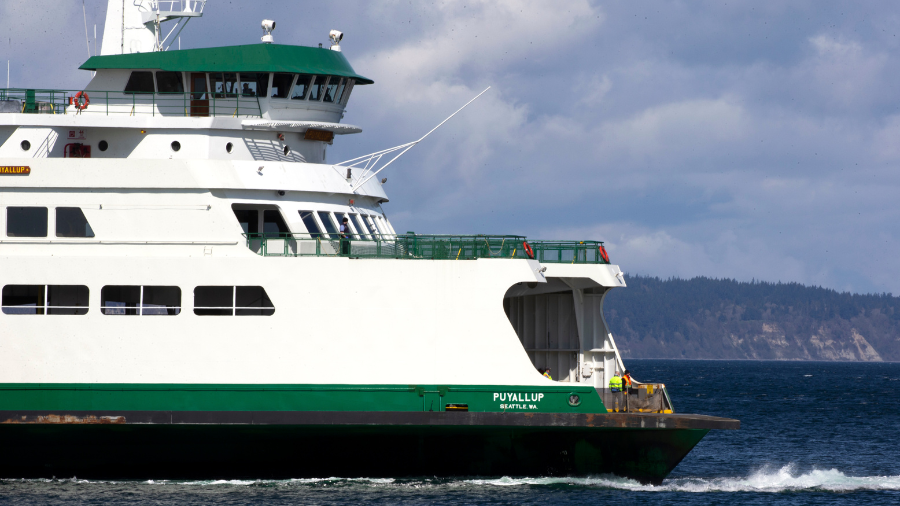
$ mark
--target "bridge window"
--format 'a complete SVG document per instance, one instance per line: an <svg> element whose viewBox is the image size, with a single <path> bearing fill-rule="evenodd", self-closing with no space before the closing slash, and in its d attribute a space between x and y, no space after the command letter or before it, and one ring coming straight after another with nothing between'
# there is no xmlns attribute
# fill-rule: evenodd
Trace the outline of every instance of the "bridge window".
<svg viewBox="0 0 900 506"><path fill-rule="evenodd" d="M363 225L359 215L355 214L350 214L350 218L354 225L361 239L368 239L367 230Z"/></svg>
<svg viewBox="0 0 900 506"><path fill-rule="evenodd" d="M241 95L245 97L266 97L267 94L269 75L268 73L240 73Z"/></svg>
<svg viewBox="0 0 900 506"><path fill-rule="evenodd" d="M170 72L158 71L156 75L158 91L161 93L184 93L183 77L181 72Z"/></svg>
<svg viewBox="0 0 900 506"><path fill-rule="evenodd" d="M336 97L340 86L343 84L343 79L336 76L332 76L329 80L326 89L324 97L324 102L333 103L338 101Z"/></svg>
<svg viewBox="0 0 900 506"><path fill-rule="evenodd" d="M153 73L149 71L133 71L130 76L125 88L125 93L154 93L155 89L154 84Z"/></svg>
<svg viewBox="0 0 900 506"><path fill-rule="evenodd" d="M104 286L101 291L101 313L108 315L178 315L181 310L181 289L176 286Z"/></svg>
<svg viewBox="0 0 900 506"><path fill-rule="evenodd" d="M291 98L295 100L305 100L308 91L309 91L313 76L307 75L298 75L297 80L294 86L291 94Z"/></svg>
<svg viewBox="0 0 900 506"><path fill-rule="evenodd" d="M355 83L355 79L349 79L343 92L340 98L342 105L346 105L348 101L353 88Z"/></svg>
<svg viewBox="0 0 900 506"><path fill-rule="evenodd" d="M89 291L87 287L82 285L5 285L2 294L2 312L6 314L40 314L63 315L83 315L88 312L89 296Z"/></svg>
<svg viewBox="0 0 900 506"><path fill-rule="evenodd" d="M313 83L311 85L311 91L309 97L309 101L319 101L323 96L326 85L329 76L315 76Z"/></svg>
<svg viewBox="0 0 900 506"><path fill-rule="evenodd" d="M270 96L274 98L288 98L291 86L294 76L293 74L279 73L274 73L273 78L271 92Z"/></svg>
<svg viewBox="0 0 900 506"><path fill-rule="evenodd" d="M237 73L211 73L210 76L211 86L216 98L232 98L236 96L238 89Z"/></svg>
<svg viewBox="0 0 900 506"><path fill-rule="evenodd" d="M347 86L348 79L341 79L340 85L337 90L337 93L335 97L335 103L342 103L342 96L344 91L347 87L346 84Z"/></svg>
<svg viewBox="0 0 900 506"><path fill-rule="evenodd" d="M338 238L338 231L336 227L334 222L331 217L331 213L319 211L318 215L324 227L330 238L334 239Z"/></svg>
<svg viewBox="0 0 900 506"><path fill-rule="evenodd" d="M7 236L12 237L47 237L47 230L48 212L46 207L7 207Z"/></svg>
<svg viewBox="0 0 900 506"><path fill-rule="evenodd" d="M194 291L194 313L201 316L269 316L274 314L275 309L265 290L258 286L197 286Z"/></svg>
<svg viewBox="0 0 900 506"><path fill-rule="evenodd" d="M322 233L316 221L312 211L299 211L300 216L311 238L317 238L322 237Z"/></svg>
<svg viewBox="0 0 900 506"><path fill-rule="evenodd" d="M56 210L56 237L81 237L86 238L95 236L90 225L82 212L81 208L75 207L58 207Z"/></svg>

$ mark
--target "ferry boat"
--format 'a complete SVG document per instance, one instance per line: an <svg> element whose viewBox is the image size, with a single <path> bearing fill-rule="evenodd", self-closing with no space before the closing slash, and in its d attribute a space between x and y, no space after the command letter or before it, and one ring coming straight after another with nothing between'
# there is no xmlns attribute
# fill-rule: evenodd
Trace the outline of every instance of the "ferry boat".
<svg viewBox="0 0 900 506"><path fill-rule="evenodd" d="M626 394L610 391L610 379L626 369L601 309L610 289L626 287L624 276L598 240L546 241L514 235L427 235L397 232L382 207L389 201L380 171L418 141L339 163L327 162L328 149L338 137L363 131L340 120L355 88L374 81L356 73L340 49L342 34L332 30L330 48L274 44L274 22L265 20L260 44L176 50L168 47L187 22L203 15L206 0L109 0L101 52L79 67L95 74L82 90L0 89L0 287L0 446L7 457L0 464L1 477L140 478L144 479L453 476L578 476L610 473L658 484L711 429L738 429L738 420L676 413L664 384L635 382Z"/></svg>

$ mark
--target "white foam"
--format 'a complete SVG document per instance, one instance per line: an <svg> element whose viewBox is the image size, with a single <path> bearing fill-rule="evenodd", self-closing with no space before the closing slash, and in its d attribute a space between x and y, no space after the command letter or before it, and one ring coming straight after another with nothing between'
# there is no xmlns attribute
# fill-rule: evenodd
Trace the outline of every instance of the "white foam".
<svg viewBox="0 0 900 506"><path fill-rule="evenodd" d="M813 470L806 473L795 474L793 465L786 465L777 470L766 467L755 472L744 478L724 477L720 478L684 478L666 479L661 486L643 485L633 480L611 476L603 476L587 478L504 478L489 480L467 480L471 484L501 486L566 484L582 486L654 492L756 492L773 493L789 491L821 491L844 492L859 490L900 490L900 476L872 476L860 477L848 476L836 469L824 470Z"/></svg>

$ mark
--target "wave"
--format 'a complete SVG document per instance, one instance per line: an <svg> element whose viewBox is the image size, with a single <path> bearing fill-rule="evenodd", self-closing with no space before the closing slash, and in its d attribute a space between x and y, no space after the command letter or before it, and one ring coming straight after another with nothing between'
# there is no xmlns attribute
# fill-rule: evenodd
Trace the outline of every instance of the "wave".
<svg viewBox="0 0 900 506"><path fill-rule="evenodd" d="M804 473L795 473L794 466L789 464L776 470L765 467L744 477L694 478L690 477L667 479L660 486L643 485L633 480L611 476L604 476L585 478L510 478L506 477L494 480L468 480L472 484L503 486L532 485L573 485L578 486L652 492L685 492L692 493L715 492L755 492L770 493L808 491L846 492L863 490L878 491L893 491L900 490L900 476L868 476L860 477L848 476L836 469L824 470L814 470Z"/></svg>

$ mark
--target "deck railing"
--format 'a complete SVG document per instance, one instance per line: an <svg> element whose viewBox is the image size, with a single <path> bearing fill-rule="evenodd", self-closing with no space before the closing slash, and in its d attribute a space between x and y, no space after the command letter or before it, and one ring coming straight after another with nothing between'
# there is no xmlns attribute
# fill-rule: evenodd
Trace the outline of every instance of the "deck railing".
<svg viewBox="0 0 900 506"><path fill-rule="evenodd" d="M333 234L285 233L245 233L246 245L252 250L263 256L343 256L353 258L412 259L439 260L469 260L481 258L512 259L530 259L526 246L531 249L535 259L543 263L606 264L600 252L601 241L528 241L525 236L507 235L427 235L413 234L377 235L370 239L353 238L341 239Z"/></svg>
<svg viewBox="0 0 900 506"><path fill-rule="evenodd" d="M186 116L207 117L262 117L259 97L239 94L178 92L174 93L105 91L83 91L89 96L90 104L82 110L77 109L74 104L76 95L82 90L18 89L0 89L0 106L0 111L36 114L51 114L110 115L182 117Z"/></svg>

